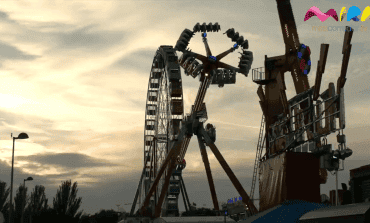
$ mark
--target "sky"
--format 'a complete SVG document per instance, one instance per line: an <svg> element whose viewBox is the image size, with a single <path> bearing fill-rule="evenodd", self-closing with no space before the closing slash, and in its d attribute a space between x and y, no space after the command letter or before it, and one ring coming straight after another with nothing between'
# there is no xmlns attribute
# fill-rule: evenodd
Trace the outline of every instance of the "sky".
<svg viewBox="0 0 370 223"><path fill-rule="evenodd" d="M263 67L265 56L278 56L286 53L275 0L233 0L197 1L193 0L151 1L130 0L116 1L21 1L1 1L0 6L0 130L0 179L10 184L12 149L11 133L16 136L22 132L28 133L29 139L15 141L14 176L14 197L16 189L27 177L32 176L34 180L26 182L29 191L37 185L45 186L50 205L62 181L78 182L78 196L83 198L81 208L85 213L92 214L102 209L117 209L116 203L129 212L143 167L143 142L146 98L151 64L156 51L160 45L174 45L184 29L192 29L196 23L219 23L222 31L208 34L208 42L212 52L216 55L230 48L234 43L223 32L232 27L249 41L249 48L255 57L251 68ZM253 82L251 72L248 77L238 74L234 85L226 85L222 88L211 84L205 99L209 118L207 122L214 124L217 129L217 146L248 194L250 191L260 125L262 115L257 94L258 85ZM344 170L339 172L339 183L348 183L350 169L369 164L370 155L367 146L370 142L369 93L370 20L363 22L343 21L339 26L351 25L355 30L352 40L352 48L345 87L345 105L347 147L353 150L353 155L345 160ZM299 1L291 0L300 41L311 48L312 67L308 78L311 87L314 83L321 42L330 44L326 68L322 81L321 92L327 89L330 81L336 85L341 69L344 31L314 31L312 26L338 26L338 22L331 18L322 23L316 17L304 22L304 15L311 6L318 6L323 12L333 8L339 14L342 7L356 5L362 10L368 5L363 1ZM197 142L193 137L186 154L187 166L183 174L190 201L202 207L213 207L208 184ZM208 154L219 202L225 202L230 198L239 196L226 174L208 147ZM185 113L189 112L201 82L188 76L182 75L184 94ZM194 52L205 55L205 49L199 33L192 38L189 47ZM330 190L335 189L335 176L329 175L328 182L321 186L321 193L329 194ZM296 95L291 77L287 72L285 76L288 99ZM222 60L236 68L240 56L236 51ZM337 148L335 133L327 139ZM179 202L180 212L185 210L181 196ZM360 26L368 27L366 31L359 30ZM255 194L259 193L257 184Z"/></svg>

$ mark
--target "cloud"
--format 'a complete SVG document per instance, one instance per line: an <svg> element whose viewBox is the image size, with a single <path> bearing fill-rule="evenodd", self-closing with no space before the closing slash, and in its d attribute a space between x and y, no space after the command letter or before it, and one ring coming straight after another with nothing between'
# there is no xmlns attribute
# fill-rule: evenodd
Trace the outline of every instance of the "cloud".
<svg viewBox="0 0 370 223"><path fill-rule="evenodd" d="M18 155L17 160L23 161L38 162L36 163L51 165L69 169L72 168L94 167L105 166L117 166L117 164L110 163L110 162L103 159L99 159L90 157L86 155L77 153L63 153L59 154L51 153L53 154L47 153L43 153L45 154L37 154L29 156L19 156Z"/></svg>
<svg viewBox="0 0 370 223"><path fill-rule="evenodd" d="M5 20L6 20L10 17L9 16L6 12L2 11L0 11L0 19Z"/></svg>
<svg viewBox="0 0 370 223"><path fill-rule="evenodd" d="M102 49L106 49L115 45L119 44L124 38L126 32L118 31L113 31L97 29L97 25L92 24L87 26L70 31L66 32L52 32L50 36L55 40L57 44L57 48L69 51L74 50L81 50L93 52L98 52Z"/></svg>
<svg viewBox="0 0 370 223"><path fill-rule="evenodd" d="M18 48L11 45L7 44L3 42L0 42L0 58L4 60L8 59L15 60L33 60L37 58L39 56L33 55L29 55L19 50Z"/></svg>
<svg viewBox="0 0 370 223"><path fill-rule="evenodd" d="M149 80L149 76L151 68L151 64L153 61L156 51L157 50L152 50L140 49L128 55L126 55L115 62L112 65L113 68L118 68L126 70L127 69L131 70L135 70L146 75L144 76L147 77Z"/></svg>

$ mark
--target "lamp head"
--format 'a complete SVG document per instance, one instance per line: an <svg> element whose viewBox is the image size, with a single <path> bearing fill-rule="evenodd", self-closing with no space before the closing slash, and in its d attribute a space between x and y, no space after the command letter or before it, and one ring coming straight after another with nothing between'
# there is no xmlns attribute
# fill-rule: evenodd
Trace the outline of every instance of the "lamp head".
<svg viewBox="0 0 370 223"><path fill-rule="evenodd" d="M20 133L18 137L16 138L19 139L25 139L29 138L27 134L25 133Z"/></svg>
<svg viewBox="0 0 370 223"><path fill-rule="evenodd" d="M345 156L349 157L350 156L351 156L353 152L352 151L352 150L348 148L346 149L345 150Z"/></svg>
<svg viewBox="0 0 370 223"><path fill-rule="evenodd" d="M34 180L33 179L32 177L29 177L25 180L30 181Z"/></svg>
<svg viewBox="0 0 370 223"><path fill-rule="evenodd" d="M343 160L351 156L352 154L353 153L351 149L347 148L348 149L344 149L344 150L340 152L340 155Z"/></svg>

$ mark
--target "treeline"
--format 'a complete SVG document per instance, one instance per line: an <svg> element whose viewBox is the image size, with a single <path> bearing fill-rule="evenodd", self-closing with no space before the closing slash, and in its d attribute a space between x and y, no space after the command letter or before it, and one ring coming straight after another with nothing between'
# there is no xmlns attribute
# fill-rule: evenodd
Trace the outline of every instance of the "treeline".
<svg viewBox="0 0 370 223"><path fill-rule="evenodd" d="M77 190L77 182L71 183L71 180L63 182L62 183L55 196L51 205L48 205L48 200L45 194L45 187L41 185L36 185L29 197L27 193L28 188L21 184L17 190L13 199L12 223L21 223L22 211L23 213L23 223L37 223L41 222L66 223L117 223L118 219L118 213L112 209L110 210L101 210L93 215L84 214L82 209L79 211L82 201L82 197L77 197L78 188ZM10 187L7 187L6 183L0 180L0 210L5 219L4 223L9 223L10 199Z"/></svg>

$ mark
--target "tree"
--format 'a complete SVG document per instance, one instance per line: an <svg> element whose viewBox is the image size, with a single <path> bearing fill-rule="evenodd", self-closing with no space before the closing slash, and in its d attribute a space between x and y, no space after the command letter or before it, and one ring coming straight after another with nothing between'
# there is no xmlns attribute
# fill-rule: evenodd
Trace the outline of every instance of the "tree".
<svg viewBox="0 0 370 223"><path fill-rule="evenodd" d="M119 219L119 213L116 211L112 209L109 210L101 209L99 211L92 215L89 215L83 214L80 218L78 222L79 223L117 223Z"/></svg>
<svg viewBox="0 0 370 223"><path fill-rule="evenodd" d="M31 194L29 205L26 208L26 209L35 214L36 214L42 210L48 208L48 200L46 197L45 191L45 187L41 185L36 185L32 193Z"/></svg>
<svg viewBox="0 0 370 223"><path fill-rule="evenodd" d="M10 192L10 187L7 188L6 185L7 185L6 182L0 181L0 210L3 214L5 219L5 222L8 222L9 216L10 198L8 201L8 199Z"/></svg>
<svg viewBox="0 0 370 223"><path fill-rule="evenodd" d="M18 189L17 188L16 194L14 198L14 202L13 213L14 217L12 218L16 219L20 219L25 206L27 203L28 202L27 197L27 188L25 188L21 183ZM14 220L16 221L18 220Z"/></svg>
<svg viewBox="0 0 370 223"><path fill-rule="evenodd" d="M47 206L45 209L42 209L32 214L32 222L57 222L55 221L57 218L58 220L56 211L51 208Z"/></svg>
<svg viewBox="0 0 370 223"><path fill-rule="evenodd" d="M79 211L81 212L76 213L74 217L74 218L79 219L80 219L83 213L83 211Z"/></svg>
<svg viewBox="0 0 370 223"><path fill-rule="evenodd" d="M25 207L24 218L24 223L30 222L29 221L32 216L33 222L35 222L34 218L37 216L40 216L43 210L47 210L48 208L48 199L46 198L45 191L45 187L41 185L36 185L32 192L31 193L30 197L29 202L26 203L29 204Z"/></svg>
<svg viewBox="0 0 370 223"><path fill-rule="evenodd" d="M78 223L89 223L89 215L85 213L84 214L80 216Z"/></svg>
<svg viewBox="0 0 370 223"><path fill-rule="evenodd" d="M7 201L8 197L10 193L10 187L6 188L6 182L4 182L0 180L0 211L3 213L8 210L10 203L9 205L9 201Z"/></svg>
<svg viewBox="0 0 370 223"><path fill-rule="evenodd" d="M59 215L75 217L79 217L83 214L81 210L78 214L77 212L80 207L82 198L81 197L77 198L77 182L76 182L72 185L70 180L68 181L62 182L62 184L57 192L56 196L53 199L53 208L57 213Z"/></svg>

